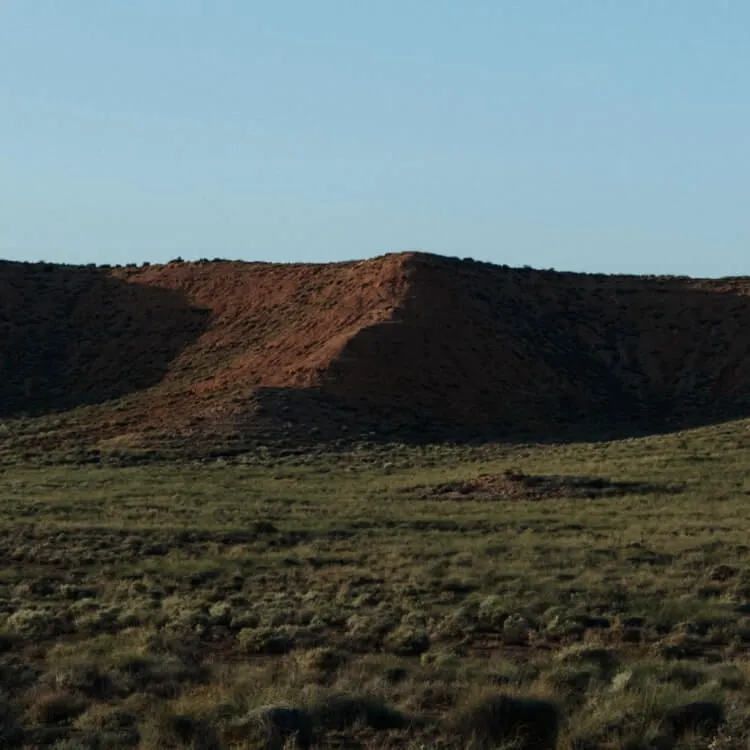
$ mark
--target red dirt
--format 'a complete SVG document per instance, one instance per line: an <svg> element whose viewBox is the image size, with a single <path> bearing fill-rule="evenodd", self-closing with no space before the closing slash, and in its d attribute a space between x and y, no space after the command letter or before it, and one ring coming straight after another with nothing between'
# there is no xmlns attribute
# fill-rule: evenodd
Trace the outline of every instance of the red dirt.
<svg viewBox="0 0 750 750"><path fill-rule="evenodd" d="M661 429L750 411L750 279L703 280L570 274L503 267L406 252L361 262L320 265L208 262L108 269L0 262L0 407L5 418L28 413L39 427L28 429L37 444L74 441L111 446L159 445L167 441L179 446L242 445L281 436L292 442L388 430L394 435L447 437L529 435L556 437L572 426L597 430Z"/></svg>

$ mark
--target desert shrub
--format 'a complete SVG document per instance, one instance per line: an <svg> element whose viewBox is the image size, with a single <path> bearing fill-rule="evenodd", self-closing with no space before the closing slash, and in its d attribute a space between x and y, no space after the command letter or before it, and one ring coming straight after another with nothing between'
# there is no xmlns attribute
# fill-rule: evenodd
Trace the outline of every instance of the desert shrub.
<svg viewBox="0 0 750 750"><path fill-rule="evenodd" d="M369 650L377 647L387 633L395 629L398 622L394 613L383 612L374 615L358 614L350 616L346 622L347 634L349 642L353 649L362 650Z"/></svg>
<svg viewBox="0 0 750 750"><path fill-rule="evenodd" d="M602 646L583 643L581 644L575 644L559 651L555 656L555 661L561 664L571 665L580 664L589 664L594 666L604 675L610 674L617 668L619 661L617 654L613 649Z"/></svg>
<svg viewBox="0 0 750 750"><path fill-rule="evenodd" d="M112 692L111 681L107 675L102 673L97 666L90 664L80 664L58 670L51 675L52 680L46 680L51 682L56 689L77 693L92 698L104 699Z"/></svg>
<svg viewBox="0 0 750 750"><path fill-rule="evenodd" d="M103 703L95 703L76 719L74 725L78 729L96 732L116 732L134 728L137 722L136 714L122 708Z"/></svg>
<svg viewBox="0 0 750 750"><path fill-rule="evenodd" d="M478 620L476 607L469 605L464 605L447 614L434 628L431 635L433 640L440 641L445 641L460 640L470 635L476 631Z"/></svg>
<svg viewBox="0 0 750 750"><path fill-rule="evenodd" d="M116 664L108 676L117 694L124 695L142 692L164 698L176 696L185 684L202 683L207 679L208 674L206 668L195 662L182 658L176 654L147 655L132 653L119 656Z"/></svg>
<svg viewBox="0 0 750 750"><path fill-rule="evenodd" d="M58 615L48 610L32 608L23 608L16 611L8 617L5 623L6 630L13 634L19 635L28 638L44 638L63 634L72 630L72 626L69 620Z"/></svg>
<svg viewBox="0 0 750 750"><path fill-rule="evenodd" d="M480 602L476 614L476 618L482 629L491 630L498 630L502 629L503 625L509 614L507 607L507 603L505 599L496 595L490 595Z"/></svg>
<svg viewBox="0 0 750 750"><path fill-rule="evenodd" d="M242 649L251 654L285 654L291 652L295 646L295 641L292 630L287 628L243 628L238 634L237 639Z"/></svg>
<svg viewBox="0 0 750 750"><path fill-rule="evenodd" d="M120 612L117 616L113 629L115 632L121 630L128 628L137 627L148 621L149 617L145 614L143 610L136 608L130 608Z"/></svg>
<svg viewBox="0 0 750 750"><path fill-rule="evenodd" d="M69 584L62 584L59 589L59 592L63 598L73 601L84 599L95 600L98 594L97 590L91 587L86 587Z"/></svg>
<svg viewBox="0 0 750 750"><path fill-rule="evenodd" d="M162 626L166 631L178 634L200 633L204 631L208 624L208 616L206 612L196 608L185 607L184 609L163 615L157 620L157 624Z"/></svg>
<svg viewBox="0 0 750 750"><path fill-rule="evenodd" d="M68 723L81 714L88 708L89 702L80 694L58 689L58 690L42 688L37 690L33 690L29 697L30 703L26 713L27 718L34 724L41 725L52 725Z"/></svg>
<svg viewBox="0 0 750 750"><path fill-rule="evenodd" d="M321 647L314 649L302 652L297 657L297 663L304 672L316 676L326 676L335 672L347 663L350 655L343 651L327 647Z"/></svg>
<svg viewBox="0 0 750 750"><path fill-rule="evenodd" d="M526 645L529 640L531 626L528 620L523 616L519 614L511 614L504 620L501 631L503 642L507 645Z"/></svg>
<svg viewBox="0 0 750 750"><path fill-rule="evenodd" d="M406 625L402 624L388 635L384 642L385 649L390 652L400 656L417 656L422 654L428 650L430 645L429 636L424 630Z"/></svg>
<svg viewBox="0 0 750 750"><path fill-rule="evenodd" d="M555 705L547 701L503 695L483 695L463 705L455 711L448 724L449 729L460 736L464 742L471 743L474 747L487 748L513 743L515 747L531 750L552 750L556 747L559 725L559 712Z"/></svg>
<svg viewBox="0 0 750 750"><path fill-rule="evenodd" d="M312 716L303 709L279 705L270 705L257 708L232 723L223 733L225 741L250 743L254 747L262 747L266 750L285 750L292 747L308 750L314 738Z"/></svg>
<svg viewBox="0 0 750 750"><path fill-rule="evenodd" d="M30 662L15 654L9 654L0 659L0 694L15 695L33 686L42 674L41 670Z"/></svg>
<svg viewBox="0 0 750 750"><path fill-rule="evenodd" d="M567 611L561 607L554 607L544 613L542 620L544 635L553 640L562 639L581 638L584 634L586 629L581 619L581 617Z"/></svg>
<svg viewBox="0 0 750 750"><path fill-rule="evenodd" d="M706 645L704 641L699 637L682 632L678 632L663 639L654 645L654 651L662 658L670 660L679 660L699 658L705 653Z"/></svg>
<svg viewBox="0 0 750 750"><path fill-rule="evenodd" d="M401 729L409 723L409 719L398 711L389 707L379 698L367 696L351 696L336 694L323 697L309 707L309 712L316 726L332 730L343 730L356 725L366 726L376 730Z"/></svg>
<svg viewBox="0 0 750 750"><path fill-rule="evenodd" d="M161 750L165 748L190 748L190 750L220 750L221 746L216 732L208 723L190 716L179 714L172 714L166 711L158 710L148 716L140 728L140 740L139 747L143 750Z"/></svg>
<svg viewBox="0 0 750 750"><path fill-rule="evenodd" d="M697 701L673 707L666 712L660 723L660 728L668 735L675 738L679 738L688 733L692 733L701 735L714 734L725 719L723 706L719 703L712 701Z"/></svg>
<svg viewBox="0 0 750 750"><path fill-rule="evenodd" d="M443 672L447 672L455 674L461 666L462 660L461 655L454 650L450 649L445 649L441 650L431 650L421 655L420 662L423 666L432 668Z"/></svg>
<svg viewBox="0 0 750 750"><path fill-rule="evenodd" d="M656 672L655 679L664 683L675 683L688 690L693 689L705 682L707 677L704 671L697 665L693 665L683 662L675 662L677 663L668 664Z"/></svg>
<svg viewBox="0 0 750 750"><path fill-rule="evenodd" d="M435 719L425 718L425 714L433 716L443 714L455 705L458 692L461 688L453 684L437 679L419 681L411 686L408 694L403 701L403 706L413 714L409 724L415 728L423 728L431 724L436 724Z"/></svg>
<svg viewBox="0 0 750 750"><path fill-rule="evenodd" d="M747 684L747 679L744 673L735 664L722 664L715 667L709 671L707 678L715 681L722 690L735 691L743 690Z"/></svg>
<svg viewBox="0 0 750 750"><path fill-rule="evenodd" d="M231 619L229 623L230 630L237 632L245 628L253 629L259 627L260 623L260 618L254 611L247 609L242 609L237 611L233 610Z"/></svg>
<svg viewBox="0 0 750 750"><path fill-rule="evenodd" d="M121 619L121 609L118 607L109 607L103 608L95 607L84 613L76 616L75 622L77 631L91 635L95 635L101 633L115 633L122 629L123 625Z"/></svg>
<svg viewBox="0 0 750 750"><path fill-rule="evenodd" d="M208 610L209 624L213 626L229 626L233 618L232 609L230 605L222 601L214 604Z"/></svg>
<svg viewBox="0 0 750 750"><path fill-rule="evenodd" d="M601 678L601 674L594 664L561 664L546 672L543 678L544 683L552 688L554 692L576 703L594 689Z"/></svg>

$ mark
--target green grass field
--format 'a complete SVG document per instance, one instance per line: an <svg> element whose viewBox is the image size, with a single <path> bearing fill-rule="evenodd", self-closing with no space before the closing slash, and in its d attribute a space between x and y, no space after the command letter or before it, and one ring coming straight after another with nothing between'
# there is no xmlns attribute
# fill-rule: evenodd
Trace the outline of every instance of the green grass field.
<svg viewBox="0 0 750 750"><path fill-rule="evenodd" d="M108 465L48 465L6 462L0 474L0 746L66 748L244 748L294 744L295 737L257 727L259 706L294 706L310 712L316 745L328 748L551 747L553 731L538 735L496 707L499 695L512 697L510 714L527 709L537 727L555 706L560 716L557 746L563 750L747 747L750 734L750 425L746 420L676 434L608 443L541 446L370 447L332 455L245 458L207 463L168 463L124 468ZM481 475L503 476L518 492L479 491L471 482ZM582 483L558 477L606 480Z"/></svg>

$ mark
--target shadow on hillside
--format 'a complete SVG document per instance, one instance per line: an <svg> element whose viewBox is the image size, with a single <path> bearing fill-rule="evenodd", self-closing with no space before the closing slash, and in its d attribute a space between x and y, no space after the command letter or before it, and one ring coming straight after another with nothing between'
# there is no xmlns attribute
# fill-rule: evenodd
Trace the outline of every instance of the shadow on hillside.
<svg viewBox="0 0 750 750"><path fill-rule="evenodd" d="M364 414L364 424L381 422L375 434L405 442L510 440L555 441L605 440L677 431L750 416L750 281L739 279L704 281L670 277L617 277L533 271L431 259L419 271L419 287L398 325L365 330L331 373L325 387L332 398L341 393L342 420L351 406ZM371 418L373 404L378 404L381 420ZM285 399L305 401L304 395L286 394Z"/></svg>
<svg viewBox="0 0 750 750"><path fill-rule="evenodd" d="M209 311L190 306L181 292L124 281L99 268L1 262L0 267L0 417L37 416L115 399L157 384L181 352L199 337L207 325Z"/></svg>
<svg viewBox="0 0 750 750"><path fill-rule="evenodd" d="M245 452L251 444L256 443L294 453L324 446L334 450L347 450L354 444L389 445L396 443L415 446L442 443L476 446L489 443L543 444L592 443L669 434L700 427L708 427L750 417L750 409L742 407L717 409L662 421L654 420L638 423L630 418L603 422L560 424L551 429L471 427L436 422L417 414L394 415L392 411L379 414L377 410L346 403L315 390L290 388L264 388L255 394L256 400L263 404L263 418L245 431L245 439L235 450L227 450L214 442L212 451L217 455Z"/></svg>
<svg viewBox="0 0 750 750"><path fill-rule="evenodd" d="M348 403L317 390L289 388L264 388L255 393L255 400L262 404L262 418L245 432L247 441L232 451L214 444L216 456L236 452L241 453L254 443L296 452L324 446L336 450L346 450L356 444L389 445L396 443L415 446L442 443L461 445L480 445L490 443L523 443L554 444L600 442L669 434L695 428L712 426L750 417L750 409L740 406L711 409L706 412L661 420L657 419L639 422L626 418L597 422L558 423L546 429L480 426L475 428L430 420L423 415L402 413L396 414L391 410L381 412L371 407Z"/></svg>
<svg viewBox="0 0 750 750"><path fill-rule="evenodd" d="M695 281L681 278L615 277L481 267L442 260L430 264L441 268L424 280L396 324L364 328L326 373L320 389L265 388L258 394L269 423L283 424L282 438L290 443L371 441L376 443L487 442L590 442L667 433L750 417L750 280Z"/></svg>

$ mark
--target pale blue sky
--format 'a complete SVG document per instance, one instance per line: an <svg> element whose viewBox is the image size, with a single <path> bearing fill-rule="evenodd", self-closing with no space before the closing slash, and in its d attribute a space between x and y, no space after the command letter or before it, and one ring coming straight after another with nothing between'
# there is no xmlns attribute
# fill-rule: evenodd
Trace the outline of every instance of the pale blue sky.
<svg viewBox="0 0 750 750"><path fill-rule="evenodd" d="M34 0L0 0L0 256L14 259L114 263L220 256L252 260L317 261L350 259L409 249L560 270L750 276L750 4L744 0Z"/></svg>

